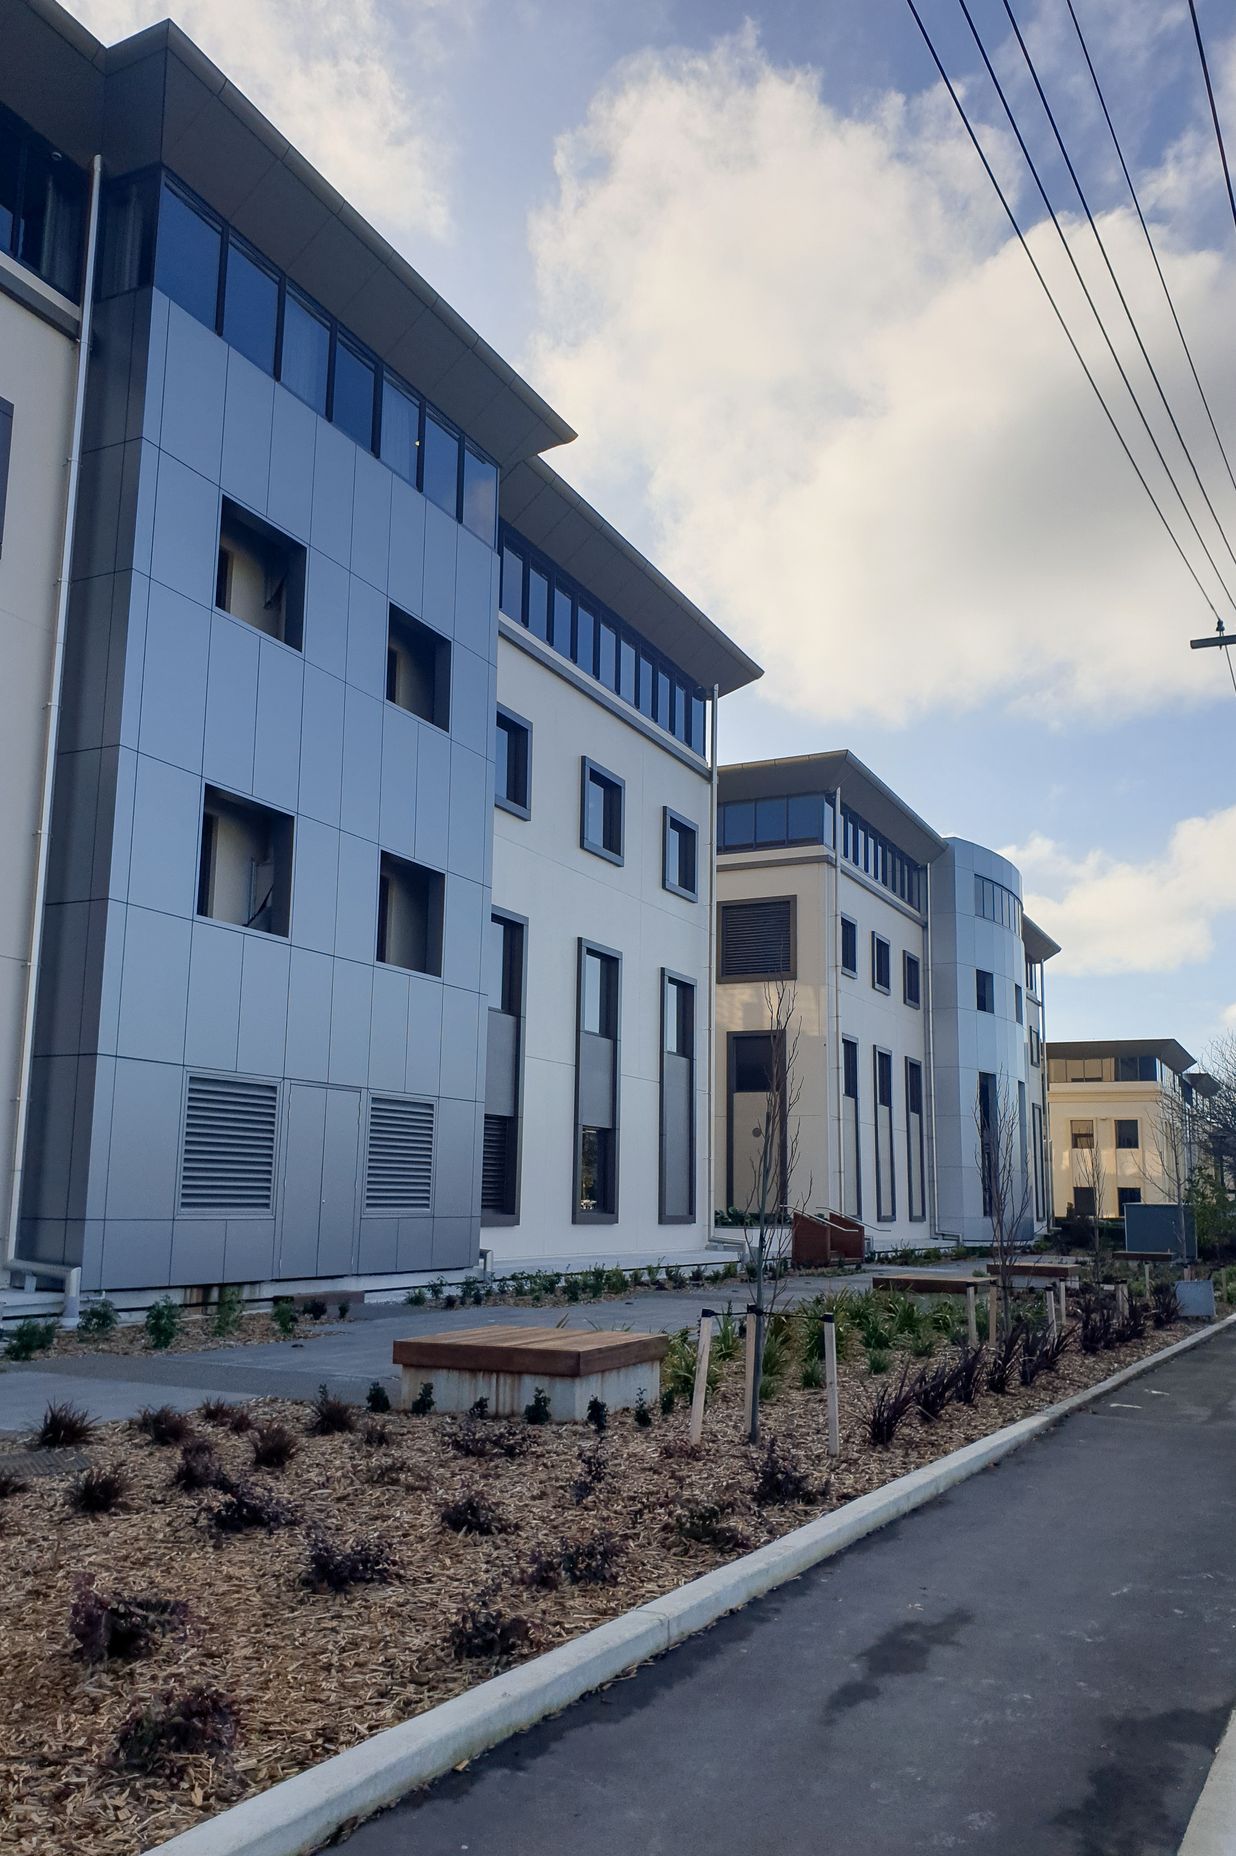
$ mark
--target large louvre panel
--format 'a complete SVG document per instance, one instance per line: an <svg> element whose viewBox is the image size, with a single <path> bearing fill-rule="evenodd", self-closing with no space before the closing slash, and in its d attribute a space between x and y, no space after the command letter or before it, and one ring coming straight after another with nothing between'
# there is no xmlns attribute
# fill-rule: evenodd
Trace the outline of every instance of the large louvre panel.
<svg viewBox="0 0 1236 1856"><path fill-rule="evenodd" d="M433 1103L378 1096L371 1098L365 1188L365 1208L367 1212L426 1212L432 1207L434 1108Z"/></svg>
<svg viewBox="0 0 1236 1856"><path fill-rule="evenodd" d="M269 1212L272 1206L278 1115L278 1085L237 1078L191 1075L188 1080L179 1197L180 1212Z"/></svg>
<svg viewBox="0 0 1236 1856"><path fill-rule="evenodd" d="M719 979L731 979L793 977L794 960L792 898L773 899L726 903L721 906Z"/></svg>
<svg viewBox="0 0 1236 1856"><path fill-rule="evenodd" d="M484 1119L481 1208L483 1212L509 1214L514 1211L512 1185L512 1158L514 1121L508 1116L486 1115Z"/></svg>

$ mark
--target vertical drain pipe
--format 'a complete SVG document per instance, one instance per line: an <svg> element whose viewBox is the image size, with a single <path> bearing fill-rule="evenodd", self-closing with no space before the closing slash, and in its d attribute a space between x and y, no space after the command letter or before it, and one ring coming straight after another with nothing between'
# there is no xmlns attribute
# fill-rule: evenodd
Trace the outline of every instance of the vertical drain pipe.
<svg viewBox="0 0 1236 1856"><path fill-rule="evenodd" d="M707 1056L708 1066L708 1117L706 1139L707 1168L706 1245L711 1248L715 1237L715 1133L717 1094L715 1066L716 1044L716 962L718 770L717 726L720 688L714 684L710 699L710 857L708 911L708 967L707 976L708 1028Z"/></svg>
<svg viewBox="0 0 1236 1856"><path fill-rule="evenodd" d="M30 931L30 955L23 1015L10 1201L3 1268L19 1264L17 1244L32 1065L36 1002L43 944L43 922L49 858L52 801L61 710L65 642L80 465L86 383L90 351L102 159L96 154L92 161L86 256L85 260L60 563L55 614ZM30 1264L39 1273L66 1277L66 1303L76 1270Z"/></svg>

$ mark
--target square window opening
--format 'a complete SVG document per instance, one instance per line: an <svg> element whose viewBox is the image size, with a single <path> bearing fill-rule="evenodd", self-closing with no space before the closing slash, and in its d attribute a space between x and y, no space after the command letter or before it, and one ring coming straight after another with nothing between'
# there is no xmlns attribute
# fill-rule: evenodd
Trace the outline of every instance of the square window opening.
<svg viewBox="0 0 1236 1856"><path fill-rule="evenodd" d="M379 864L379 895L376 957L379 962L438 977L442 971L442 957L445 881L442 873L383 851Z"/></svg>
<svg viewBox="0 0 1236 1856"><path fill-rule="evenodd" d="M623 826L624 782L585 759L582 773L581 848L617 864L623 863L624 830Z"/></svg>
<svg viewBox="0 0 1236 1856"><path fill-rule="evenodd" d="M689 821L665 807L664 825L663 888L694 902L698 894L697 871L698 836L696 827Z"/></svg>
<svg viewBox="0 0 1236 1856"><path fill-rule="evenodd" d="M523 819L530 818L531 762L531 725L510 712L498 709L496 723L495 804Z"/></svg>
<svg viewBox="0 0 1236 1856"><path fill-rule="evenodd" d="M449 729L451 648L449 640L392 604L389 609L386 688L386 700L443 730Z"/></svg>
<svg viewBox="0 0 1236 1856"><path fill-rule="evenodd" d="M225 497L222 503L216 569L215 606L296 650L302 649L305 581L305 548Z"/></svg>
<svg viewBox="0 0 1236 1856"><path fill-rule="evenodd" d="M287 937L290 924L293 822L289 816L235 797L208 785L204 797L198 876L197 914L212 919Z"/></svg>

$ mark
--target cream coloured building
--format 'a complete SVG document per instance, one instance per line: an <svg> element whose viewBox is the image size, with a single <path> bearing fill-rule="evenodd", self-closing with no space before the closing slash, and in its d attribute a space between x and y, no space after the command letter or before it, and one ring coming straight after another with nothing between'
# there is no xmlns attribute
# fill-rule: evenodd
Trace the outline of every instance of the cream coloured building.
<svg viewBox="0 0 1236 1856"><path fill-rule="evenodd" d="M1175 1039L1055 1041L1048 1048L1048 1090L1054 1206L1057 1216L1118 1218L1129 1204L1173 1204L1180 1201L1197 1161L1196 1098L1208 1090L1209 1078L1192 1070L1193 1058Z"/></svg>
<svg viewBox="0 0 1236 1856"><path fill-rule="evenodd" d="M722 768L719 774L717 1012L714 1188L718 1205L745 1210L751 1202L770 1078L795 1099L773 1196L792 1206L843 1213L863 1223L870 1248L890 1249L938 1238L983 1243L991 1238L978 1149L980 1116L990 1118L1001 1096L1016 1119L1029 1226L1041 1231L1048 1219L1042 1050L1042 968L1057 946L1022 914L1019 873L995 853L961 839L941 837L851 752L840 751ZM783 986L790 1012L783 1032L770 1023L770 1004Z"/></svg>

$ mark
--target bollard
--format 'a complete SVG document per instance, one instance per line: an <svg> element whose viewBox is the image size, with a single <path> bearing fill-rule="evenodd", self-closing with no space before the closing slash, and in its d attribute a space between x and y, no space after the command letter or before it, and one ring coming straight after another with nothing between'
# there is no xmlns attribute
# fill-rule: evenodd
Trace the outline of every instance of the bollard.
<svg viewBox="0 0 1236 1856"><path fill-rule="evenodd" d="M1121 1282L1116 1285L1116 1306L1118 1319L1123 1322L1127 1320L1129 1309L1129 1293L1127 1283Z"/></svg>
<svg viewBox="0 0 1236 1856"><path fill-rule="evenodd" d="M835 1320L831 1313L824 1316L825 1379L827 1406L828 1453L831 1458L839 1455L839 1407Z"/></svg>
<svg viewBox="0 0 1236 1856"><path fill-rule="evenodd" d="M968 1342L971 1349L976 1349L978 1345L977 1312L977 1303L976 1290L973 1285L966 1288L966 1301Z"/></svg>
<svg viewBox="0 0 1236 1856"><path fill-rule="evenodd" d="M988 1343L994 1345L998 1334L998 1324L999 1298L996 1283L989 1284L988 1293Z"/></svg>
<svg viewBox="0 0 1236 1856"><path fill-rule="evenodd" d="M1057 1286L1058 1291L1059 1319L1062 1332L1067 1324L1067 1306L1066 1285L1064 1279L1061 1279Z"/></svg>
<svg viewBox="0 0 1236 1856"><path fill-rule="evenodd" d="M1048 1336L1051 1341L1055 1341L1057 1330L1056 1311L1055 1300L1049 1287L1044 1295L1044 1303Z"/></svg>
<svg viewBox="0 0 1236 1856"><path fill-rule="evenodd" d="M701 1440L707 1385L708 1370L712 1330L712 1310L701 1310L697 1347L697 1355L691 1412L689 1437L692 1445L698 1445Z"/></svg>

